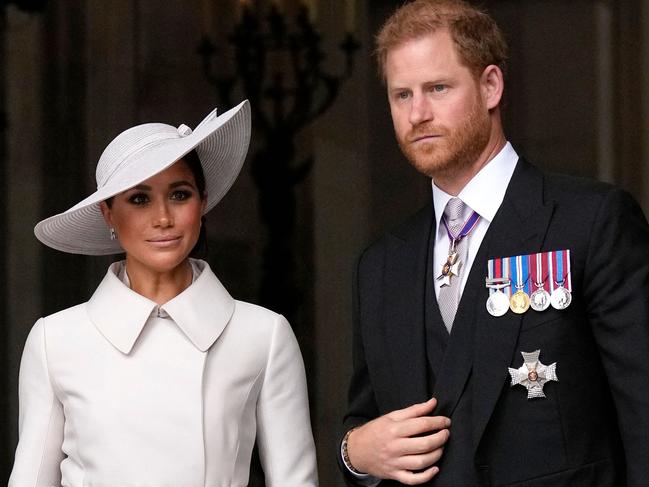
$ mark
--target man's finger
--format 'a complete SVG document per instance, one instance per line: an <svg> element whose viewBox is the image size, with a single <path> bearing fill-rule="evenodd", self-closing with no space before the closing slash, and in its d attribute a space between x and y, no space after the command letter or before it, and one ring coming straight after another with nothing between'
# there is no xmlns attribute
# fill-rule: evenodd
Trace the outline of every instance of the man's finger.
<svg viewBox="0 0 649 487"><path fill-rule="evenodd" d="M443 447L447 442L450 436L450 431L446 428L435 433L420 437L402 439L399 443L399 452L403 455L412 455L423 454L434 451Z"/></svg>
<svg viewBox="0 0 649 487"><path fill-rule="evenodd" d="M422 435L429 433L433 433L442 429L448 429L451 425L451 421L449 418L442 416L420 416L422 417L411 418L400 422L400 436L407 437Z"/></svg>
<svg viewBox="0 0 649 487"><path fill-rule="evenodd" d="M419 485L425 483L429 481L439 472L439 468L437 466L433 466L421 472L415 472L407 470L403 470L398 472L394 477L394 479L406 485Z"/></svg>
<svg viewBox="0 0 649 487"><path fill-rule="evenodd" d="M387 414L387 417L396 421L401 421L407 419L428 415L433 411L437 404L437 400L434 398L430 398L427 402L415 404L406 408L394 411Z"/></svg>
<svg viewBox="0 0 649 487"><path fill-rule="evenodd" d="M437 448L439 449L422 454L404 456L399 459L398 466L401 469L418 472L428 469L437 463L440 459L443 453L443 448Z"/></svg>

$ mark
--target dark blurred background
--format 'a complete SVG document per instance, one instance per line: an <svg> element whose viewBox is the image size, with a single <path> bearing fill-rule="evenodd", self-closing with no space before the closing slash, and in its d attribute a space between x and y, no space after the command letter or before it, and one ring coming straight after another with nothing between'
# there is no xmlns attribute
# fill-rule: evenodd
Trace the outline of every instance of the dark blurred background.
<svg viewBox="0 0 649 487"><path fill-rule="evenodd" d="M94 167L105 145L122 130L138 123L156 121L194 126L215 106L222 112L245 97L251 97L255 130L248 160L235 186L208 218L210 265L236 298L262 304L285 314L292 323L305 357L322 486L342 486L335 462L351 362L351 277L355 258L364 246L425 202L430 195L429 183L406 164L394 141L386 99L371 56L373 34L401 0L311 0L301 5L298 1L212 0L138 0L90 1L4 0L0 5L0 403L0 484L8 479L17 438L17 379L21 351L28 331L38 317L88 299L111 259L67 255L44 248L32 235L33 224L45 217L63 211L94 190ZM649 210L649 0L493 0L481 2L498 20L511 43L505 114L507 133L519 153L546 169L578 174L616 183L629 190ZM263 485L256 471L250 485ZM273 4L276 14L267 22Z"/></svg>

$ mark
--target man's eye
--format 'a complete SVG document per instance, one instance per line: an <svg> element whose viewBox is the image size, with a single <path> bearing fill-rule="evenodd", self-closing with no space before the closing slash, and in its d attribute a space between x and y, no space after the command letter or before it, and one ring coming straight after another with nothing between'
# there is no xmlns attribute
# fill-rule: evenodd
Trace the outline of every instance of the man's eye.
<svg viewBox="0 0 649 487"><path fill-rule="evenodd" d="M131 203L135 205L142 205L148 202L149 200L147 195L142 193L138 193L131 195L128 200Z"/></svg>
<svg viewBox="0 0 649 487"><path fill-rule="evenodd" d="M409 93L405 91L404 92L400 92L397 94L397 98L401 100L405 100L409 98Z"/></svg>
<svg viewBox="0 0 649 487"><path fill-rule="evenodd" d="M446 91L447 87L447 86L442 84L438 84L433 86L433 91L440 93Z"/></svg>

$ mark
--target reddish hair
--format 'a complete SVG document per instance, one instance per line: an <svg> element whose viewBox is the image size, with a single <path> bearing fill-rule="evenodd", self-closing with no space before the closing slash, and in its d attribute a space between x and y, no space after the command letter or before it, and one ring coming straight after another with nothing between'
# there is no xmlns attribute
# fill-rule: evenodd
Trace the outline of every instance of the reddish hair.
<svg viewBox="0 0 649 487"><path fill-rule="evenodd" d="M493 19L486 13L462 0L416 0L399 7L385 22L376 37L376 55L380 74L385 81L385 67L388 51L408 41L419 39L442 29L448 30L454 42L461 62L478 77L488 65L498 65L504 74L506 69L507 45L503 34Z"/></svg>

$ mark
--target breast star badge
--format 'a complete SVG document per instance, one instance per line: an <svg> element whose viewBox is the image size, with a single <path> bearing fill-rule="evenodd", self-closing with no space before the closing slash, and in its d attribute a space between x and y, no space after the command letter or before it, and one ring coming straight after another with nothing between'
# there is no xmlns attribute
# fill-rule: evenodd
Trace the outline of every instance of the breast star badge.
<svg viewBox="0 0 649 487"><path fill-rule="evenodd" d="M511 379L511 386L521 385L527 388L528 394L527 399L535 398L546 397L543 391L544 384L549 381L558 381L556 373L556 362L549 365L542 364L539 360L540 350L529 353L525 352L521 352L524 359L524 363L519 369L508 368Z"/></svg>
<svg viewBox="0 0 649 487"><path fill-rule="evenodd" d="M447 260L443 266L440 274L437 278L438 281L442 281L439 284L440 287L451 286L451 278L454 276L459 276L460 268L462 264L458 257L458 253L454 251L450 251Z"/></svg>

